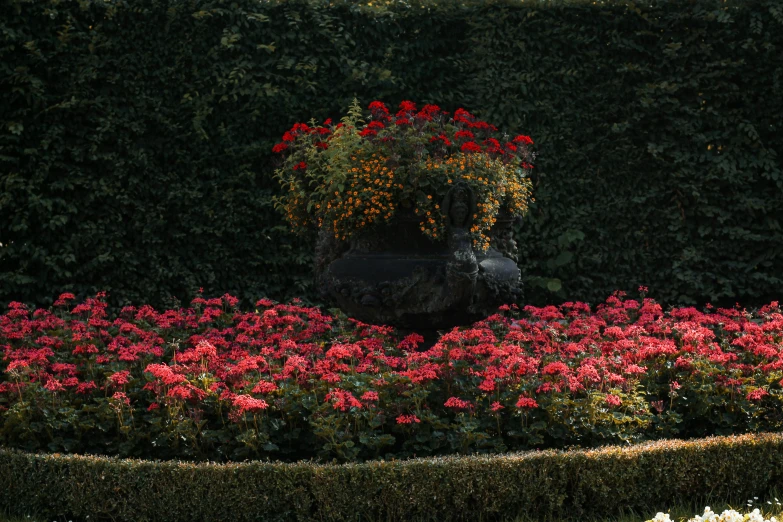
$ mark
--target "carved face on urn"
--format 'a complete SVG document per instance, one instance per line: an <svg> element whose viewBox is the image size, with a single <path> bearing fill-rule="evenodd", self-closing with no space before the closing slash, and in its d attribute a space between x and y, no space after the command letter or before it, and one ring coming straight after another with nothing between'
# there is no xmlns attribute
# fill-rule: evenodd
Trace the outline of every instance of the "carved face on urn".
<svg viewBox="0 0 783 522"><path fill-rule="evenodd" d="M449 223L452 228L469 228L471 221L472 207L474 206L473 195L470 187L463 183L459 183L452 187L446 196L443 205L443 209L448 217Z"/></svg>
<svg viewBox="0 0 783 522"><path fill-rule="evenodd" d="M450 215L453 225L461 228L466 226L466 222L469 212L469 193L461 187L457 187L455 190L452 202Z"/></svg>

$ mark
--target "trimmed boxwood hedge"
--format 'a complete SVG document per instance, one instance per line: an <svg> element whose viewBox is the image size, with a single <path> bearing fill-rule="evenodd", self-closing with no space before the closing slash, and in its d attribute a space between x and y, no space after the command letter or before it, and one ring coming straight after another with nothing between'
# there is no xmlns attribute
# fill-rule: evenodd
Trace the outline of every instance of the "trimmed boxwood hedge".
<svg viewBox="0 0 783 522"><path fill-rule="evenodd" d="M143 521L243 520L284 521L449 520L506 519L525 513L533 516L604 517L630 510L654 512L676 503L706 502L712 499L741 499L763 495L783 485L783 434L774 433L678 441L668 440L633 446L567 451L537 451L488 457L454 457L339 465L254 462L231 464L203 464L126 460L104 457L28 454L16 450L0 449L0 507L21 515L33 513L50 518L57 517Z"/></svg>
<svg viewBox="0 0 783 522"><path fill-rule="evenodd" d="M14 299L44 306L63 290L83 296L107 289L116 305L122 299L162 306L173 296L187 302L201 285L210 296L230 292L249 304L262 295L279 298L315 296L310 269L314 244L291 235L270 201L278 189L273 178L273 144L294 122L342 115L355 95L364 105L377 98L393 106L405 99L437 104L449 112L461 106L503 129L532 135L540 153L532 176L537 203L517 233L529 304L565 300L598 302L615 289L633 290L642 283L660 303L762 304L778 297L773 292L783 284L783 231L778 210L783 207L783 139L783 7L779 0L648 0L636 3L620 0L380 2L369 8L351 1L163 0L3 0L0 11L0 304Z"/></svg>

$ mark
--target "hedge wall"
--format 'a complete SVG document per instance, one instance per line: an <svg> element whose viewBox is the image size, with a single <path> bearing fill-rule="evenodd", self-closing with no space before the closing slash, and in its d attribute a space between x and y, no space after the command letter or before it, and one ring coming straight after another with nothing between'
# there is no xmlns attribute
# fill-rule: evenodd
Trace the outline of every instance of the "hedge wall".
<svg viewBox="0 0 783 522"><path fill-rule="evenodd" d="M528 133L536 140L540 156L534 175L536 205L517 233L529 304L567 300L599 301L614 290L649 285L651 296L664 303L759 304L774 298L783 279L783 235L778 215L783 202L781 121L783 114L783 7L778 0L605 1L392 3L369 7L338 1L172 0L1 0L0 15L0 303L15 299L46 306L62 290L85 294L104 289L119 301L165 305L172 296L187 301L199 286L213 296L229 291L250 303L257 297L314 296L310 269L313 240L293 237L270 203L274 193L272 145L294 121L341 116L355 95L366 105L371 100L432 102L450 111L462 106L504 129Z"/></svg>
<svg viewBox="0 0 783 522"><path fill-rule="evenodd" d="M783 434L764 434L677 441L661 441L640 446L614 447L585 451L544 451L489 457L457 457L344 465L285 464L256 462L236 464L202 464L124 460L100 457L29 454L0 448L0 506L18 515L84 520L181 521L204 520L264 521L487 520L514 519L524 514L536 519L610 517L634 511L651 515L677 504L702 506L715 500L744 502L747 498L766 495L783 485Z"/></svg>

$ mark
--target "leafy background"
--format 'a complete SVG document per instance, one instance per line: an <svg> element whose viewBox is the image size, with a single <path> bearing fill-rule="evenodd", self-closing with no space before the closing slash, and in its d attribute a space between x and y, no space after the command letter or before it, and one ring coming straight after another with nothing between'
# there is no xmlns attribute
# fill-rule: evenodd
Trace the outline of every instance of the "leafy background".
<svg viewBox="0 0 783 522"><path fill-rule="evenodd" d="M663 303L760 304L774 298L783 279L783 244L778 209L783 208L780 128L783 115L783 6L776 0L668 2L584 1L398 2L369 6L342 1L160 0L109 1L2 0L0 12L0 304L14 299L47 306L62 290L85 294L108 289L113 305L144 302L159 306L190 298L200 286L211 295L232 292L248 304L261 296L315 298L311 270L313 238L296 238L272 207L274 159L270 148L294 122L341 116L355 95L366 106L370 101L436 103L449 112L461 106L507 131L531 134L540 154L533 176L536 204L517 231L528 304L580 300L599 303L614 290L649 286L651 296Z"/></svg>

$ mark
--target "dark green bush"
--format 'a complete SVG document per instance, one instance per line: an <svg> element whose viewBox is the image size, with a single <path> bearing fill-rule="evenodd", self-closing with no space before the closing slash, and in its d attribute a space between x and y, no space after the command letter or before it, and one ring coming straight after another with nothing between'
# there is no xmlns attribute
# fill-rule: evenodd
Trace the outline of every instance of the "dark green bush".
<svg viewBox="0 0 783 522"><path fill-rule="evenodd" d="M563 299L597 302L612 291L646 284L661 303L712 302L758 304L771 300L783 280L783 239L777 210L783 206L781 169L783 105L783 8L778 0L716 0L624 2L443 2L368 8L341 2L256 2L251 0L3 1L0 8L0 300L50 304L50 297L68 289L82 295L104 289L129 301L165 305L171 296L187 300L200 285L212 295L230 291L248 303L258 296L314 296L310 270L312 243L289 234L273 207L272 144L294 122L343 114L354 95L365 105L376 98L394 105L404 99L437 104L450 112L462 106L504 129L535 135L540 154L533 177L537 202L518 234L529 303Z"/></svg>
<svg viewBox="0 0 783 522"><path fill-rule="evenodd" d="M13 513L90 520L170 521L215 520L255 521L480 520L513 519L523 513L530 516L607 517L630 509L650 514L676 503L708 502L714 499L743 499L768 493L783 482L783 434L765 434L678 441L663 441L636 446L610 447L587 451L544 451L488 457L456 457L343 465L287 464L274 463L206 464L128 460L100 457L31 454L0 448L0 505Z"/></svg>

